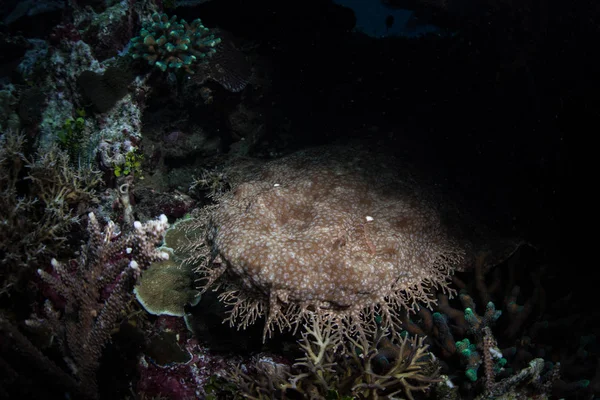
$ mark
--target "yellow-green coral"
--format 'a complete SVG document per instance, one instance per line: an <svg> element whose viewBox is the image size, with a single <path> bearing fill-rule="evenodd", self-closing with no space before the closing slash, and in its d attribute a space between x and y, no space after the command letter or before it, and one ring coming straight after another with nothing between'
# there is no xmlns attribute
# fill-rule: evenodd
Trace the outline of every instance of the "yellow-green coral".
<svg viewBox="0 0 600 400"><path fill-rule="evenodd" d="M143 178L141 175L141 167L143 159L143 154L140 153L134 148L125 154L125 162L120 165L116 165L114 169L114 175L117 177L124 175L136 174Z"/></svg>

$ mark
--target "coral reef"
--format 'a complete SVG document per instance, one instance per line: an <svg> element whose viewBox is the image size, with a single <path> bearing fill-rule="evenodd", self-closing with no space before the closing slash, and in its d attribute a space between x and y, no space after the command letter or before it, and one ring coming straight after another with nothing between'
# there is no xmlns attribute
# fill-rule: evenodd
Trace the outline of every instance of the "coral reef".
<svg viewBox="0 0 600 400"><path fill-rule="evenodd" d="M92 105L89 110L83 135L92 149L92 155L86 155L86 158L94 158L97 145L101 142L119 143L128 140L140 141L141 98L135 94L144 88L145 78L134 79L131 83L131 92L128 91L129 78L124 67L116 72L117 64L113 59L106 64L100 64L94 55L90 46L72 34L74 27L63 27L66 31L57 36L57 44L46 53L32 50L35 54L36 69L32 74L37 84L46 94L46 101L41 111L41 121L37 128L40 132L38 141L41 149L46 149L54 143L66 120L77 117L78 111ZM22 62L32 63L31 59Z"/></svg>
<svg viewBox="0 0 600 400"><path fill-rule="evenodd" d="M577 230L557 229L572 217L563 203L566 156L564 134L581 115L600 109L589 102L596 86L581 71L598 71L577 57L593 53L596 16L583 6L569 12L532 0L522 2L412 1L413 15L406 21L393 10L407 2L386 0L382 6L390 15L377 18L390 35L400 24L416 33L423 22L438 25L437 34L416 38L375 37L361 27L361 12L335 2L309 1L298 7L272 0L263 3L196 0L5 0L0 7L0 398L41 399L307 399L311 400L597 398L600 394L600 345L593 279L576 272L563 235Z"/></svg>

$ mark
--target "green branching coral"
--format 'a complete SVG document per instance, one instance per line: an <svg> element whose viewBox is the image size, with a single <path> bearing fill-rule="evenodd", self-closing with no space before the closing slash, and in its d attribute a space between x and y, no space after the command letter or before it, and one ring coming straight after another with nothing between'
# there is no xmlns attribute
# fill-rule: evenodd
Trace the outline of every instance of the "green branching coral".
<svg viewBox="0 0 600 400"><path fill-rule="evenodd" d="M193 74L196 65L216 52L215 47L221 42L221 38L216 38L202 23L200 19L196 19L189 24L182 18L178 23L176 15L170 18L165 14L154 13L151 21L143 26L139 35L131 40L130 53L134 59L141 58L147 60L149 64L155 66L164 72L168 69L175 70L183 69L188 73Z"/></svg>

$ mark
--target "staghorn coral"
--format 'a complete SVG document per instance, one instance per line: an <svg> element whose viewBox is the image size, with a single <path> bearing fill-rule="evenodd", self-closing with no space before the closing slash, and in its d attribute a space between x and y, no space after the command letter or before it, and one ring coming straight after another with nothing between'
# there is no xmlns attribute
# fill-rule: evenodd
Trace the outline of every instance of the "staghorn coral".
<svg viewBox="0 0 600 400"><path fill-rule="evenodd" d="M62 151L55 145L31 155L27 141L23 134L7 131L0 136L0 293L9 292L16 287L25 285L31 271L49 260L50 256L58 254L66 250L73 235L71 231L85 211L97 202L96 190L100 182L99 174L88 166L73 167L67 151Z"/></svg>
<svg viewBox="0 0 600 400"><path fill-rule="evenodd" d="M299 344L304 354L291 368L266 360L259 360L249 373L238 367L228 374L228 381L235 385L245 398L258 399L287 398L322 399L382 399L405 398L413 400L413 393L429 391L432 385L440 381L438 362L424 342L424 338L395 335L390 337L381 328L370 336L344 341L344 353L336 352L340 332L335 327L332 320L323 320L317 315L312 315L312 327L302 334Z"/></svg>
<svg viewBox="0 0 600 400"><path fill-rule="evenodd" d="M111 220L103 229L93 213L88 214L89 241L82 248L74 272L72 267L73 263L64 264L52 258L52 272L39 269L38 273L43 281L62 297L64 304L64 312L56 311L48 299L44 306L44 318L35 317L25 322L31 327L50 326L66 362L76 377L80 391L88 398L97 398L97 390L96 373L99 366L103 348L109 340L113 329L117 326L124 306L131 298L131 286L151 263L168 259L168 254L156 248L162 241L168 226L167 217L162 215L157 219L143 223L136 221L131 231L126 233L119 232L117 227Z"/></svg>
<svg viewBox="0 0 600 400"><path fill-rule="evenodd" d="M88 240L81 248L78 259L63 263L52 258L51 269L37 271L43 283L42 290L48 298L43 305L39 305L29 319L19 323L17 315L0 312L0 368L9 379L0 379L0 398L57 398L90 399L99 398L97 375L104 347L118 328L132 297L131 289L141 272L152 262L165 259L169 256L157 248L168 226L167 218L163 214L157 219L143 223L136 221L129 232L121 232L111 220L103 227L93 213L88 213Z"/></svg>
<svg viewBox="0 0 600 400"><path fill-rule="evenodd" d="M363 337L375 331L379 321L384 330L397 326L400 309L416 309L422 304L429 306L435 303L431 293L436 287L448 292L449 277L462 260L464 251L445 227L432 199L410 176L402 175L394 160L350 146L309 149L253 169L247 165L229 168L228 176L232 178L232 190L219 197L217 206L205 209L197 220L197 226L204 225L207 232L207 241L193 244L195 252L188 262L199 264L198 271L203 276L202 291L224 285L220 299L231 307L229 323L244 328L265 314L264 339L277 329L295 329L303 322L309 321L313 312L334 323L335 329L347 336L358 334Z"/></svg>
<svg viewBox="0 0 600 400"><path fill-rule="evenodd" d="M410 334L425 337L432 350L447 366L447 371L453 371L449 378L462 398L508 398L524 397L548 398L551 392L556 397L571 397L579 384L575 381L565 393L558 380L559 370L564 370L565 359L553 356L552 361L547 355L552 354L551 346L544 342L543 333L548 327L540 313L534 319L522 316L526 313L530 317L534 311L527 312L525 307L519 304L535 304L542 293L541 275L543 271L517 260L525 260L529 263L536 250L530 246L522 246L520 241L514 241L516 248L522 248L517 252L512 251L493 254L492 265L486 262L487 254L478 253L474 258L475 262L473 270L453 277L453 283L462 291L456 299L450 300L446 295L440 294L434 313L422 308L414 317L407 314L402 319L403 326ZM519 295L519 284L532 280L524 298ZM495 267L499 255L503 258L503 254L509 256L501 266ZM523 273L523 278L518 280L517 273ZM493 271L493 278L484 276ZM445 385L437 385L436 390L442 389ZM575 379L580 379L582 374L578 373ZM509 282L502 283L508 278Z"/></svg>

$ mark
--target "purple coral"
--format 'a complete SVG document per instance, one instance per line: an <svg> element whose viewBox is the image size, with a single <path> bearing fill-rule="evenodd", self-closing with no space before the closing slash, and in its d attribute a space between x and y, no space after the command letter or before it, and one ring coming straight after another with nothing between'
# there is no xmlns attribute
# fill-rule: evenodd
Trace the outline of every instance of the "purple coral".
<svg viewBox="0 0 600 400"><path fill-rule="evenodd" d="M131 283L138 278L141 271L153 262L168 258L168 254L155 247L161 242L168 227L167 217L162 215L156 220L152 220L143 224L137 220L133 225L133 230L126 234L117 233L117 227L111 220L103 229L93 213L88 214L88 229L90 236L87 245L82 247L76 270L72 271L70 266L52 259L52 273L39 269L38 272L43 281L63 298L63 310L55 310L48 301L45 305L45 319L36 317L27 321L32 326L50 326L59 343L65 360L78 382L74 390L85 398L98 398L98 388L96 378L103 347L110 339L113 329L117 326L121 311L130 299Z"/></svg>

